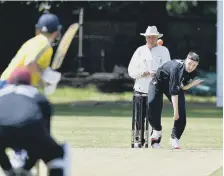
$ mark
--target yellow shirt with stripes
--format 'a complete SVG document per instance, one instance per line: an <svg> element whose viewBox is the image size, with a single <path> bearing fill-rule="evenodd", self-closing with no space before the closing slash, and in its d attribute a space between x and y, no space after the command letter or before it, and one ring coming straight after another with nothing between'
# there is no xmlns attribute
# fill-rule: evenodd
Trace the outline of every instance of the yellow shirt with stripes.
<svg viewBox="0 0 224 176"><path fill-rule="evenodd" d="M44 35L40 34L36 36L25 42L16 54L14 58L11 61L8 66L2 74L1 76L1 80L7 80L9 77L11 73L16 67L25 66L30 63L34 61L36 62L39 67L43 70L44 70L48 67L49 67L53 53L53 49L49 41ZM40 82L41 78L39 74L37 73L31 73L31 84L34 86L38 86Z"/></svg>

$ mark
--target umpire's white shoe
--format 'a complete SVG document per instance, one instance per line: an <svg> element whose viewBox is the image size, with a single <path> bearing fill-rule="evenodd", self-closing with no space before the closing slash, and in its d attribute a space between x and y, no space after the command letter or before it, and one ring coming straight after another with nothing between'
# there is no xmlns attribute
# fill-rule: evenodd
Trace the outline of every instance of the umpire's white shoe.
<svg viewBox="0 0 224 176"><path fill-rule="evenodd" d="M153 132L151 136L151 140L153 141L157 141L161 136L162 138L162 131L159 131L153 130Z"/></svg>
<svg viewBox="0 0 224 176"><path fill-rule="evenodd" d="M179 140L176 138L170 138L171 146L172 144L172 149L180 149Z"/></svg>
<svg viewBox="0 0 224 176"><path fill-rule="evenodd" d="M139 148L139 146L138 142L135 142L134 144L134 148Z"/></svg>

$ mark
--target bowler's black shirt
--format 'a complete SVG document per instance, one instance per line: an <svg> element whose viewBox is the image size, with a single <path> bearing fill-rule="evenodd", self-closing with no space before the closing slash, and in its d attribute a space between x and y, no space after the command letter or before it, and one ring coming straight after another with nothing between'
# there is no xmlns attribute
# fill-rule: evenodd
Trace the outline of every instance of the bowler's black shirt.
<svg viewBox="0 0 224 176"><path fill-rule="evenodd" d="M172 60L167 62L159 68L158 69L156 74L154 78L151 82L152 84L157 83L159 88L164 90L165 89L169 91L170 95L178 95L179 93L185 85L189 84L195 77L196 76L196 72L194 71L190 73L189 73L185 70L185 66L184 61L180 60Z"/></svg>

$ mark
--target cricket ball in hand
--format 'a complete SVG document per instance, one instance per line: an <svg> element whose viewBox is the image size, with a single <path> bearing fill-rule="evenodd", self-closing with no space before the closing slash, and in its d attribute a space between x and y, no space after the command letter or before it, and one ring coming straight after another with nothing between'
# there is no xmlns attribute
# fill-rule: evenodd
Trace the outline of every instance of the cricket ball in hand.
<svg viewBox="0 0 224 176"><path fill-rule="evenodd" d="M157 44L157 45L162 46L163 44L163 40L162 39L158 39Z"/></svg>

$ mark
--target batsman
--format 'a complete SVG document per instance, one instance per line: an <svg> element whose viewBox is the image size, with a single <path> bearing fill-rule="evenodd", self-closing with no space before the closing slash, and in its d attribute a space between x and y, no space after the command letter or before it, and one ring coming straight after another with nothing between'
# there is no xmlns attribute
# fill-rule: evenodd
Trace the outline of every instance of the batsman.
<svg viewBox="0 0 224 176"><path fill-rule="evenodd" d="M52 44L60 38L60 33L62 26L57 16L50 13L41 15L35 27L36 31L36 36L30 39L24 43L9 64L1 76L0 87L1 88L5 86L10 75L15 69L19 67L24 66L30 71L31 75L31 85L35 87L44 87L45 90L49 90L49 86L53 86L55 89L60 79L60 73L54 71L49 67L50 65L53 53L53 49ZM24 160L26 157L26 153L18 149L15 153L13 161L12 159L14 167L18 167L24 164ZM51 84L48 83L47 80L50 80ZM49 123L49 129L50 127L50 121Z"/></svg>

